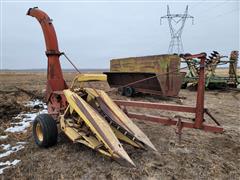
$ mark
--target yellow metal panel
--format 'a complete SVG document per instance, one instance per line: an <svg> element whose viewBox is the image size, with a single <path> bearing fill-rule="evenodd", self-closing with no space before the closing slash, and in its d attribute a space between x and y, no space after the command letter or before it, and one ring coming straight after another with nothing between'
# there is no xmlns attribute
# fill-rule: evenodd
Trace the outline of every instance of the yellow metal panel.
<svg viewBox="0 0 240 180"><path fill-rule="evenodd" d="M104 145L99 141L95 138L96 137L83 135L82 136L87 142L91 144L93 149L95 149L101 145Z"/></svg>
<svg viewBox="0 0 240 180"><path fill-rule="evenodd" d="M88 95L92 96L92 97L98 97L98 94L96 93L99 92L99 90L95 90L91 88L84 88L84 89L88 93ZM96 92L97 91L97 92Z"/></svg>
<svg viewBox="0 0 240 180"><path fill-rule="evenodd" d="M145 144L154 150L156 150L157 151L153 144L151 142L145 134L133 123L131 119L129 119L127 115L119 108L105 92L101 90L94 90L90 88L84 88L88 94L91 94L94 98L94 96L97 97L100 95L100 96L111 110L117 116L119 121L118 124L120 125L127 130L134 134L137 139ZM97 91L98 93L95 92Z"/></svg>
<svg viewBox="0 0 240 180"><path fill-rule="evenodd" d="M113 72L145 72L158 73L162 73L167 72L168 68L172 70L173 69L177 68L176 69L180 67L180 58L176 55L155 55L153 56L133 57L127 58L115 59L111 60L110 65L110 71ZM174 66L178 65L177 66L177 67Z"/></svg>
<svg viewBox="0 0 240 180"><path fill-rule="evenodd" d="M113 133L111 135L111 131L108 130L109 127L108 124L106 124L105 120L104 120L99 116L97 112L92 109L83 99L76 94L72 92L69 90L64 90L64 93L70 106L73 108L90 128L93 132L97 134L97 136L100 140L104 142L105 146L107 146L107 148L111 150L112 149L108 146L110 145L106 143L99 133L95 128L93 125L83 112L81 111L73 98L73 96L77 98L83 105L84 103L85 108L87 108L90 113L94 118L97 122L98 120L98 125L100 125L102 129L106 132L107 136L108 137L112 138L113 142L115 137Z"/></svg>
<svg viewBox="0 0 240 180"><path fill-rule="evenodd" d="M73 141L75 141L80 138L81 138L81 137L77 131L78 130L76 130L73 128L69 127L65 127L64 131L67 136Z"/></svg>
<svg viewBox="0 0 240 180"><path fill-rule="evenodd" d="M103 119L99 113L95 110L85 101L75 93L69 90L63 90L64 94L69 104L77 113L96 136L98 140L102 142L109 151L110 154L116 158L124 159L125 160L132 165L134 165L134 164L128 155L123 148L121 144L118 140L108 123Z"/></svg>
<svg viewBox="0 0 240 180"><path fill-rule="evenodd" d="M130 130L135 136L135 137L146 145L153 149L153 150L157 151L153 144L151 142L148 138L128 117L112 100L104 91L99 90L100 93L99 93L101 97L104 101L111 109L119 119L124 125L126 129Z"/></svg>
<svg viewBox="0 0 240 180"><path fill-rule="evenodd" d="M63 132L73 141L77 140L77 139L81 138L80 134L73 128L68 127L65 123L64 116L60 116L60 125Z"/></svg>
<svg viewBox="0 0 240 180"><path fill-rule="evenodd" d="M107 76L104 74L80 74L76 76L76 79L80 82L95 81L107 81Z"/></svg>
<svg viewBox="0 0 240 180"><path fill-rule="evenodd" d="M97 140L94 136L88 136L83 132L77 130L77 129L70 127L69 127L65 124L65 120L63 114L60 118L60 122L61 128L66 135L74 142L78 142L83 144L91 148L96 150L105 155L110 156L111 156L111 154L104 150L100 148L102 144L101 142Z"/></svg>
<svg viewBox="0 0 240 180"><path fill-rule="evenodd" d="M136 147L138 148L142 147L140 145L136 143L132 140L130 139L115 128L113 127L112 126L113 131L116 135L118 138L119 139L123 141Z"/></svg>
<svg viewBox="0 0 240 180"><path fill-rule="evenodd" d="M107 76L104 74L80 74L76 76L73 81L71 85L72 88L76 83L76 82L80 82L81 83L80 88L82 87L82 83L86 82L95 81L107 81Z"/></svg>

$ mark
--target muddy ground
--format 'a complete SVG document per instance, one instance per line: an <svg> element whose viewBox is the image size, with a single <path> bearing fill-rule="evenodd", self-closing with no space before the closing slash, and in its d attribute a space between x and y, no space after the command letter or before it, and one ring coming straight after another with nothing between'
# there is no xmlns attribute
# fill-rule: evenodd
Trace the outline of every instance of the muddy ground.
<svg viewBox="0 0 240 180"><path fill-rule="evenodd" d="M46 73L20 73L12 72L0 74L0 136L8 135L7 139L0 139L0 144L8 144L15 145L18 141L25 142L24 148L6 157L0 158L0 162L10 161L15 159L22 160L10 168L4 170L0 177L3 179L240 179L240 93L233 91L224 92L215 90L206 92L205 105L222 125L226 131L221 134L216 134L199 130L187 129L183 129L182 141L179 145L178 138L175 133L175 127L152 123L139 121L135 121L138 126L144 131L158 150L158 152L139 150L125 145L125 148L137 167L135 168L129 168L123 167L114 161L101 155L90 149L80 144L72 144L64 135L60 133L58 142L56 146L46 149L42 149L37 147L34 142L30 126L25 133L9 133L4 130L9 127L11 122L15 121L13 117L22 112L40 111L39 107L24 107L24 103L34 98L43 99L46 77ZM170 100L149 96L145 96L141 95L134 98L128 98L119 96L116 92L111 92L109 95L115 99L131 99L144 101L190 105L195 105L196 92L182 89L179 96L187 98L180 100ZM158 111L143 110L132 108L128 110L156 115L166 115L173 116L175 114ZM65 73L64 76L69 84L75 73ZM107 89L107 85L103 83L101 86ZM187 113L179 115L190 117ZM0 154L4 151L0 148Z"/></svg>

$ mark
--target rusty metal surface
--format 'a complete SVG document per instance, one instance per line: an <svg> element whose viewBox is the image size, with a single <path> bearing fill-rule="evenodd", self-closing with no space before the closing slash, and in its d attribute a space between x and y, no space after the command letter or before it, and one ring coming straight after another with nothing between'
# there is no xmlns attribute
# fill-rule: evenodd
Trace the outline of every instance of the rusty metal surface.
<svg viewBox="0 0 240 180"><path fill-rule="evenodd" d="M199 77L197 91L198 92L197 95L196 106L195 123L195 127L197 128L201 128L204 118L204 104L205 86L205 66L206 54L200 54L196 57L200 59L200 62Z"/></svg>
<svg viewBox="0 0 240 180"><path fill-rule="evenodd" d="M185 73L183 72L179 73L171 73L166 75L160 76L157 77L162 91L163 95L168 96L178 96L179 91L180 91L183 79L185 75Z"/></svg>
<svg viewBox="0 0 240 180"><path fill-rule="evenodd" d="M165 73L169 70L175 70L180 67L180 57L176 55L155 55L151 56L133 57L117 59L112 59L110 63L110 71L113 72L136 72L161 73Z"/></svg>
<svg viewBox="0 0 240 180"><path fill-rule="evenodd" d="M138 81L139 80L155 76L157 74L153 73L149 73L133 72L105 72L106 75L107 73L107 78L108 82L111 87L117 87L121 86ZM158 80L156 77L145 81L141 83L138 83L131 85L131 87L138 88L155 90L156 91L161 91L161 88Z"/></svg>
<svg viewBox="0 0 240 180"><path fill-rule="evenodd" d="M239 53L238 51L232 51L230 57L229 72L229 77L228 84L231 85L235 85L239 83L240 82L236 82L238 81L237 72L238 59Z"/></svg>
<svg viewBox="0 0 240 180"><path fill-rule="evenodd" d="M27 15L34 17L37 19L41 26L44 36L46 48L46 55L48 59L47 77L46 98L46 99L48 103L48 112L51 114L58 112L60 112L61 108L65 108L67 103L65 98L60 96L55 96L54 90L55 91L61 91L68 88L68 87L63 77L62 71L59 59L60 53L58 46L58 42L56 34L54 27L50 18L46 13L41 10L37 8L30 8L27 13Z"/></svg>
<svg viewBox="0 0 240 180"><path fill-rule="evenodd" d="M176 125L178 122L178 120L174 119L166 118L162 117L152 116L145 115L133 113L128 113L128 116L131 118L135 118L141 120L152 122L159 123L166 125ZM218 133L222 133L223 131L223 127L219 126L216 126L208 124L202 124L201 128L199 128L200 129L211 132ZM198 128L196 128L194 123L190 122L183 121L181 122L182 126L182 127L189 128L194 128L198 129Z"/></svg>
<svg viewBox="0 0 240 180"><path fill-rule="evenodd" d="M132 72L103 72L108 76L107 80L110 86L115 88L119 87L124 86L127 84L134 83L135 84L130 85L130 87L134 88L136 91L144 93L167 96L178 96L178 94L181 88L182 81L185 75L185 73L178 73L168 74L157 76L157 74L153 73ZM154 77L141 82L135 83L133 82L136 82L143 79L150 78L150 77Z"/></svg>
<svg viewBox="0 0 240 180"><path fill-rule="evenodd" d="M108 82L111 87L118 87L123 86L127 84L133 83L147 78L153 77L155 78L148 79L144 81L133 84L130 87L134 88L136 91L144 93L167 96L177 96L180 90L183 78L185 74L179 72L180 64L180 60L179 56L175 55L153 55L155 56L132 57L128 58L116 59L111 60L110 72L105 72L108 76Z"/></svg>
<svg viewBox="0 0 240 180"><path fill-rule="evenodd" d="M129 106L142 108L159 109L169 111L174 111L183 112L194 113L196 112L196 108L195 107L187 106L178 105L168 104L153 103L149 102L148 103L139 101L130 101L118 100L113 101L120 106Z"/></svg>
<svg viewBox="0 0 240 180"><path fill-rule="evenodd" d="M208 112L208 109L204 108L204 103L205 77L204 72L205 66L206 54L205 53L201 53L186 57L187 58L196 58L200 59L200 66L198 84L197 98L196 103L196 107L184 106L165 104L145 102L125 101L119 100L115 100L115 103L122 107L129 117L147 121L155 122L167 125L174 125L178 127L179 132L179 136L181 135L181 131L183 127L199 129L212 132L223 132L223 128L221 127L219 122ZM130 112L127 111L126 106L132 106L140 108L161 109L161 110L174 111L191 113L195 113L195 117L194 122L190 122L182 121L180 117L178 119L176 118L171 118L152 116L144 114L138 114ZM204 121L204 113L205 113L217 124L215 125L205 124Z"/></svg>

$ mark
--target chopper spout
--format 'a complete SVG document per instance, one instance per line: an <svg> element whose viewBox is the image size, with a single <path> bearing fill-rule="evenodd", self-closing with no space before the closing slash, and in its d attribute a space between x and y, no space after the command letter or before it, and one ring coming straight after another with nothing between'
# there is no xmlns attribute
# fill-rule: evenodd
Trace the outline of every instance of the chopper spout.
<svg viewBox="0 0 240 180"><path fill-rule="evenodd" d="M52 19L43 11L39 9L36 7L33 8L29 8L28 12L27 10L27 15L34 17L38 20L42 28L43 33L44 35L46 48L46 52L50 51L54 51L56 54L57 55L61 55L56 53L60 53L58 47L58 42L56 34L54 27L52 23Z"/></svg>
<svg viewBox="0 0 240 180"><path fill-rule="evenodd" d="M61 54L58 47L58 42L57 37L52 21L48 15L43 11L39 9L36 7L32 8L28 8L27 15L33 17L37 19L41 26L45 41L46 49L46 55L48 59L47 75L47 79L46 96L47 101L51 98L54 91L61 91L68 88L68 87L63 77L63 75L59 59L59 57ZM52 113L56 107L51 102L55 101L54 100L50 100L48 106L48 112ZM63 105L66 102L62 102ZM63 99L65 98L60 98Z"/></svg>

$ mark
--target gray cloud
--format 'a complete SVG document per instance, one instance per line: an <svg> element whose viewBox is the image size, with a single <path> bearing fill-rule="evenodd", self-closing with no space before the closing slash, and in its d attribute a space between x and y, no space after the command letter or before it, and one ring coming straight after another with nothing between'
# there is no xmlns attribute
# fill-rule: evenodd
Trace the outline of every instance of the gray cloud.
<svg viewBox="0 0 240 180"><path fill-rule="evenodd" d="M183 13L186 5L189 4L189 13L195 17L195 24L191 26L191 21L187 22L182 36L185 52L197 53L199 52L217 50L225 55L229 55L230 51L239 49L239 2L205 2L200 3L186 2L155 3L151 2L113 3L109 2L81 3L72 3L60 2L56 3L30 2L2 2L2 25L1 29L2 33L2 63L4 69L46 68L45 46L41 28L37 21L31 17L26 16L26 12L28 8L36 6L47 12L52 19L58 36L60 50L66 52L76 64L80 68L109 68L109 59L113 58L167 53L170 37L167 21L165 21L161 27L159 21L160 17L166 14L166 5L169 3L172 13ZM63 68L72 68L65 60L61 60Z"/></svg>

